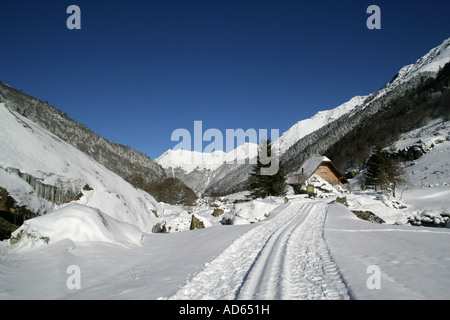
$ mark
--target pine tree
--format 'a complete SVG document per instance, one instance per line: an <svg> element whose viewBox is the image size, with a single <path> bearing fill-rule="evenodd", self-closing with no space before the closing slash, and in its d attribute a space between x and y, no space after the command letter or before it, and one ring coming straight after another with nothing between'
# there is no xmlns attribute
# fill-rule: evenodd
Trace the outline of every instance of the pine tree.
<svg viewBox="0 0 450 320"><path fill-rule="evenodd" d="M370 156L366 164L369 167L365 178L365 185L368 186L373 186L377 191L377 186L381 186L382 184L382 176L383 158L384 158L381 152L377 150Z"/></svg>
<svg viewBox="0 0 450 320"><path fill-rule="evenodd" d="M265 154L272 161L278 161L277 156L274 152L272 156L272 147L270 139L262 141L258 148L257 163L253 167L248 180L249 188L251 192L251 197L255 199L258 198L265 198L268 196L284 196L286 193L286 187L285 178L282 172L281 164L279 164L278 169L273 175L264 174L263 169L271 166L271 162L267 164L263 163L262 158Z"/></svg>
<svg viewBox="0 0 450 320"><path fill-rule="evenodd" d="M382 190L391 189L394 197L395 197L395 191L397 186L405 183L406 181L405 175L404 171L399 162L392 158L386 153L375 149L375 151L366 163L369 168L366 175L365 184L368 186L374 186L376 191L378 186Z"/></svg>

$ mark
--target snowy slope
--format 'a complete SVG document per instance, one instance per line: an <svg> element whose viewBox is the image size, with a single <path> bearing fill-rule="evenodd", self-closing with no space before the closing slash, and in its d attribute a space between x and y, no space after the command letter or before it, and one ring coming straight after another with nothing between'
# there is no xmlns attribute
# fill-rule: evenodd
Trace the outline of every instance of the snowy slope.
<svg viewBox="0 0 450 320"><path fill-rule="evenodd" d="M378 98L393 90L400 85L414 79L416 80L420 80L420 76L426 74L430 76L434 75L450 61L450 38L444 41L438 46L432 49L426 54L414 63L401 68L396 76L393 80L380 90L373 94L373 98Z"/></svg>
<svg viewBox="0 0 450 320"><path fill-rule="evenodd" d="M401 139L391 146L396 150L403 150L414 147L422 150L424 154L419 158L406 164L405 172L408 179L408 184L403 188L405 189L402 193L402 201L407 205L410 216L410 220L414 219L413 222L420 225L426 223L445 224L450 219L450 121L444 121L441 119L436 119L425 126L403 135Z"/></svg>
<svg viewBox="0 0 450 320"><path fill-rule="evenodd" d="M352 193L345 196L351 210L362 211L369 211L381 218L388 224L401 224L412 223L417 225L428 224L436 226L445 226L450 219L450 122L440 119L436 119L424 126L401 135L400 139L384 149L394 156L413 154L417 157L415 160L403 161L406 183L397 187L395 199L389 192L375 192L371 190L361 191L361 185L364 174L360 174L350 181Z"/></svg>
<svg viewBox="0 0 450 320"><path fill-rule="evenodd" d="M6 108L4 104L0 104L0 141L2 148L0 155L0 185L9 191L21 205L25 205L42 213L58 208L62 204L42 199L49 191L62 193L77 194L81 196L76 202L80 204L99 209L106 214L117 220L131 224L143 231L151 230L152 226L159 221L154 214L158 209L158 204L149 194L135 188L114 173L110 171L74 147L29 120ZM24 177L34 182L34 188L22 189L25 184Z"/></svg>
<svg viewBox="0 0 450 320"><path fill-rule="evenodd" d="M416 148L421 151L424 155L416 160L410 161L405 169L412 188L450 186L450 121L444 121L441 119L435 119L425 126L402 135L402 137L389 148L396 150L407 150L412 148Z"/></svg>
<svg viewBox="0 0 450 320"><path fill-rule="evenodd" d="M368 96L356 96L347 102L333 109L319 112L313 117L298 122L285 132L281 136L274 144L274 147L278 148L280 154L282 154L298 141L302 138L328 124L353 110L357 106L362 105Z"/></svg>
<svg viewBox="0 0 450 320"><path fill-rule="evenodd" d="M112 142L94 133L90 129L70 118L60 110L39 99L26 94L5 84L0 81L0 101L6 105L9 109L29 119L42 128L45 129L89 156L102 165L138 187L146 190L156 182L162 182L166 177L164 170L147 156L129 147Z"/></svg>

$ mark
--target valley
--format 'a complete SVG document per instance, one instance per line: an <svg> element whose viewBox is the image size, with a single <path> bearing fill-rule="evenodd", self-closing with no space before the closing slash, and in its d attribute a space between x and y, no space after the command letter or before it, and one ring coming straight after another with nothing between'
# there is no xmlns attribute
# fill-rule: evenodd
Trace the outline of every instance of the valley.
<svg viewBox="0 0 450 320"><path fill-rule="evenodd" d="M381 89L367 96L357 96L337 107L296 123L273 142L285 182L283 195L252 198L248 180L258 156L256 143L244 141L234 149L223 151L209 145L198 150L168 150L154 160L131 148L106 140L47 103L0 82L0 209L3 240L0 244L0 299L87 299L216 300L421 299L450 299L449 292L450 182L450 125L449 118L450 38L413 63L404 67ZM369 176L378 169L368 161L373 154L380 154L397 165L404 179L370 182ZM308 160L315 157L331 164L327 167L316 164L311 170L299 171ZM200 131L202 139L217 131ZM330 183L328 168L336 175Z"/></svg>

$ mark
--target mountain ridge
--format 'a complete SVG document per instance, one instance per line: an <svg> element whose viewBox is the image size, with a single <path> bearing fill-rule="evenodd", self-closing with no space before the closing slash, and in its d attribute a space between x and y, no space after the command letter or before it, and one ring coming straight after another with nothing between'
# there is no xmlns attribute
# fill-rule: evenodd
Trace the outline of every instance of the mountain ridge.
<svg viewBox="0 0 450 320"><path fill-rule="evenodd" d="M288 176L294 173L307 158L319 154L324 154L334 144L347 134L356 128L367 119L376 115L379 111L389 107L389 103L400 97L409 90L418 86L426 79L435 77L441 68L450 61L450 37L420 58L414 63L402 67L394 78L379 90L367 96L357 96L337 108L319 112L313 117L298 122L284 133L273 145L279 144L280 148L281 161L285 167L285 172ZM242 190L251 168L250 164L240 164L233 166L223 164L211 172L197 169L189 172L185 171L181 165L175 168L166 166L165 170L181 180L197 192L208 195L215 194L224 194ZM330 117L321 123L317 121L324 115L332 114L336 112L336 118ZM313 122L309 129L302 132L303 126L309 122Z"/></svg>
<svg viewBox="0 0 450 320"><path fill-rule="evenodd" d="M72 119L68 118L66 114L60 110L39 99L22 92L0 81L0 103L4 103L10 110L14 111L39 125L75 147L91 157L135 186L145 190L154 184L163 180L167 177L163 169L151 159L142 153L131 148L108 140L93 132L85 126Z"/></svg>

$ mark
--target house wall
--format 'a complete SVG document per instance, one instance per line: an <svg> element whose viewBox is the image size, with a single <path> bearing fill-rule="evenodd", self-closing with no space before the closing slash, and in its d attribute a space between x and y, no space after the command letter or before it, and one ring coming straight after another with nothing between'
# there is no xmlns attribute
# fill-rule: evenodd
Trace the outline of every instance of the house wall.
<svg viewBox="0 0 450 320"><path fill-rule="evenodd" d="M318 175L332 185L341 185L341 183L338 176L336 175L334 170L332 170L330 166L326 164L322 164L321 163L314 173Z"/></svg>

